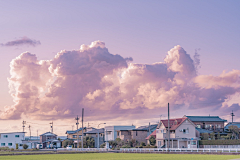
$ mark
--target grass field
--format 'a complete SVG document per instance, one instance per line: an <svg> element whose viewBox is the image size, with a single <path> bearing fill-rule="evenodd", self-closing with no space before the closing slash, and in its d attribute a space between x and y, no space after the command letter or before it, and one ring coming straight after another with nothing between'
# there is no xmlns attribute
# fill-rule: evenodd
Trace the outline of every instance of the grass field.
<svg viewBox="0 0 240 160"><path fill-rule="evenodd" d="M38 155L29 155L9 156L0 156L0 160L160 160L158 159L167 160L223 160L236 159L240 159L240 155L203 155L197 154L199 155L189 154L143 154L123 153L87 153L83 154L58 154Z"/></svg>

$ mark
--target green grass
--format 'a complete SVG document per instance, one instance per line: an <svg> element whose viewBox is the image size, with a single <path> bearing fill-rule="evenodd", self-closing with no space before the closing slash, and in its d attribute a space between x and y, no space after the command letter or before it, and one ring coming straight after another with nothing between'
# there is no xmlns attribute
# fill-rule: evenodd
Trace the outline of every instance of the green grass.
<svg viewBox="0 0 240 160"><path fill-rule="evenodd" d="M28 155L8 156L0 156L0 160L160 160L210 160L219 160L240 159L240 155L214 155L186 154L144 154L124 153L87 153L83 154L56 154L36 155Z"/></svg>

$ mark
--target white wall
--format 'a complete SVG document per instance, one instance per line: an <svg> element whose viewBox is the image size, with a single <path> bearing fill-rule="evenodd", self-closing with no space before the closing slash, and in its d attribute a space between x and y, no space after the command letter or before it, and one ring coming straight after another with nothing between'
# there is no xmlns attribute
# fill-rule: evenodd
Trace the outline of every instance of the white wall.
<svg viewBox="0 0 240 160"><path fill-rule="evenodd" d="M0 133L0 147L6 147L13 148L15 149L16 147L17 142L18 144L22 144L22 140L26 139L25 138L25 133L23 132L14 132L10 133Z"/></svg>
<svg viewBox="0 0 240 160"><path fill-rule="evenodd" d="M103 129L105 129L105 141L111 141L116 139L117 137L117 130L128 130L135 129L135 126L107 126ZM106 134L106 130L108 132L110 132L110 134Z"/></svg>
<svg viewBox="0 0 240 160"><path fill-rule="evenodd" d="M196 138L196 131L195 126L188 120L186 120L175 130L176 138ZM179 130L183 130L184 129L188 129L188 133L184 133Z"/></svg>

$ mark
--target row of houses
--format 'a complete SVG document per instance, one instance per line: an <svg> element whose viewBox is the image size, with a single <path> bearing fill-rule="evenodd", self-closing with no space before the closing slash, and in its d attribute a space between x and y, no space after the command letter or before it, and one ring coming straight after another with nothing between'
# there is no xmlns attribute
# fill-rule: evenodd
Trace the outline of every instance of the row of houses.
<svg viewBox="0 0 240 160"><path fill-rule="evenodd" d="M88 127L80 128L77 130L67 130L65 133L67 137L59 138L55 133L48 132L41 134L39 138L37 137L25 137L25 132L0 133L0 142L2 147L16 148L17 145L19 149L22 149L23 145L26 144L31 148L37 148L39 144L44 148L61 148L61 141L66 139L73 140L75 148L77 145L77 139L80 142L83 136L89 136L94 138L96 148L100 147L101 144L106 143L106 147L110 147L108 143L110 141L114 141L117 137L123 141L127 142L133 139L140 143L142 142L148 145L151 135L156 139L156 146L160 148L165 147L168 145L172 148L195 148L199 147L198 143L203 133L210 133L214 132L216 134L227 135L229 126L234 125L240 128L240 123L235 122L226 124L227 121L217 116L183 116L182 118L178 118L170 119L168 125L168 120L162 120L157 124L148 125L137 127L133 125L127 126L107 126L101 129L97 129L92 127Z"/></svg>

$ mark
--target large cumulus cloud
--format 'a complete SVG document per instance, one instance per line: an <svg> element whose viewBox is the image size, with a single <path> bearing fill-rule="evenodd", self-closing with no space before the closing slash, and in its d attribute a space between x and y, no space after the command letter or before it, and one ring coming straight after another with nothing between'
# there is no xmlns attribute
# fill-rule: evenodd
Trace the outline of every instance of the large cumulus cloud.
<svg viewBox="0 0 240 160"><path fill-rule="evenodd" d="M11 94L15 103L13 106L6 106L1 113L2 119L19 119L23 115L38 119L58 119L71 118L75 115L81 113L81 108L85 108L86 112L86 117L92 120L98 119L114 119L123 117L130 119L135 119L141 116L146 117L150 117L157 114L166 106L168 102L174 105L174 110L188 109L193 110L209 107L209 110L219 109L224 111L233 108L232 104L226 104L230 97L240 92L239 80L240 70L234 70L228 73L224 71L221 75L217 76L207 75L198 75L197 70L200 63L199 56L195 54L194 59L180 46L176 46L169 51L163 62L159 62L152 64L137 64L131 63L132 58L123 58L122 56L111 54L105 46L105 42L96 41L89 45L82 45L79 50L68 51L64 50L60 51L52 60L38 60L36 55L26 52L12 60L10 67L11 76L8 80ZM234 109L240 105L234 103Z"/></svg>

